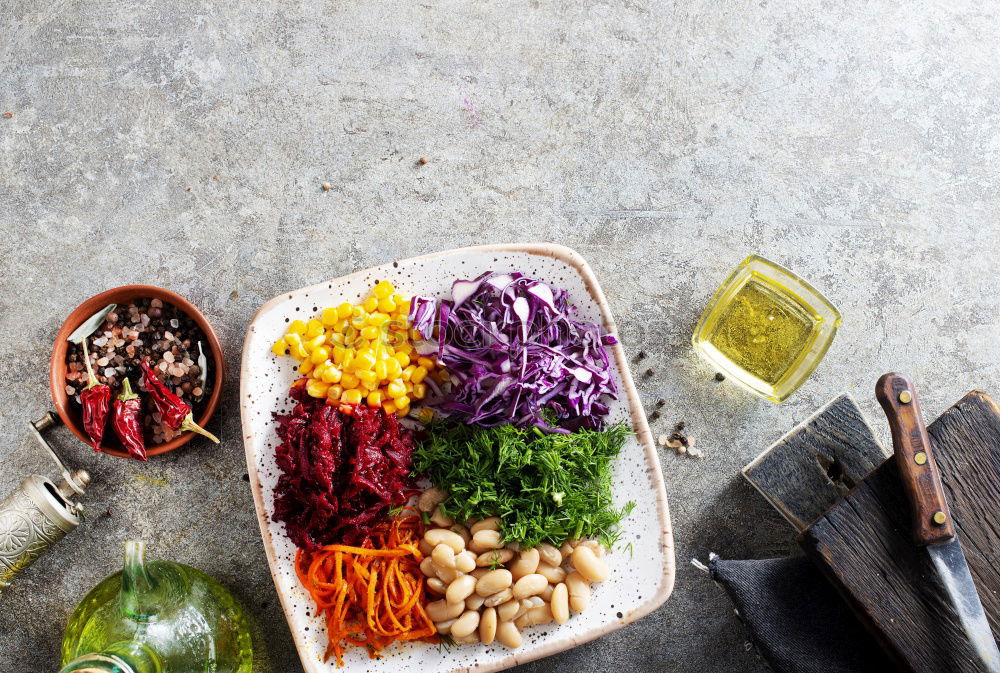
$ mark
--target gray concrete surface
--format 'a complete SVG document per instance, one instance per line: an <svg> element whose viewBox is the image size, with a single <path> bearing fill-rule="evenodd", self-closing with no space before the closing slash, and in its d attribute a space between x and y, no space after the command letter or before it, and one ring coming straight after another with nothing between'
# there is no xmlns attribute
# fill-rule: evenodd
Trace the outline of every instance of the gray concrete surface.
<svg viewBox="0 0 1000 673"><path fill-rule="evenodd" d="M647 403L667 399L659 429L683 419L706 455L700 460L662 455L677 540L677 589L664 607L633 627L519 671L758 672L765 670L721 591L687 562L713 550L727 557L768 557L792 550L791 533L736 474L757 452L839 391L851 391L886 436L871 390L880 372L899 368L915 376L931 419L974 386L1000 394L997 165L1000 154L999 18L988 2L618 2L497 2L152 2L0 0L0 219L0 494L48 464L28 439L24 424L50 407L46 369L53 336L67 312L91 294L124 283L147 282L174 289L201 306L220 334L230 366L224 402L212 428L225 439L220 447L201 442L144 465L94 455L62 430L57 439L71 461L96 476L86 504L93 518L0 597L0 672L54 671L66 615L92 585L117 567L125 538L145 537L153 554L200 566L233 588L257 616L260 673L301 671L268 574L247 485L237 410L238 363L245 326L259 304L277 293L392 259L482 242L552 240L577 248L594 266L621 325L626 351L646 350L656 375L638 382ZM787 403L777 407L721 382L690 350L689 335L710 293L749 252L769 256L814 281L845 314L844 327L816 375Z"/></svg>

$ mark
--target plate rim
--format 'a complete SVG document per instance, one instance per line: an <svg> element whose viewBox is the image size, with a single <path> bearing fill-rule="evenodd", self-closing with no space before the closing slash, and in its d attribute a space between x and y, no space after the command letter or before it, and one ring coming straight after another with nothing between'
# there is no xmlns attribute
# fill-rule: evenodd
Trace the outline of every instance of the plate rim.
<svg viewBox="0 0 1000 673"><path fill-rule="evenodd" d="M652 472L649 476L654 491L663 553L663 566L659 585L649 598L623 617L609 620L579 635L542 644L525 651L512 650L511 654L499 661L452 668L444 673L491 673L563 652L620 629L648 615L667 601L674 588L676 563L672 527L664 479L653 437L620 340L612 348L622 377L622 387L627 398L633 429ZM318 283L278 294L260 306L249 322L244 338L240 364L240 415L245 455L258 524L270 574L302 666L309 673L326 673L321 661L307 661L305 643L292 626L285 594L281 591L275 574L276 554L271 538L252 442L254 435L249 429L249 407L244 387L248 377L249 361L248 344L258 318L265 312L299 294L321 289L331 284L349 281L369 274L376 269L395 263L390 261ZM523 253L551 257L567 264L579 273L589 294L597 304L606 330L617 337L618 329L605 296L593 271L585 259L572 248L557 243L535 242L476 245L455 248L398 260L397 264L417 262L464 253Z"/></svg>

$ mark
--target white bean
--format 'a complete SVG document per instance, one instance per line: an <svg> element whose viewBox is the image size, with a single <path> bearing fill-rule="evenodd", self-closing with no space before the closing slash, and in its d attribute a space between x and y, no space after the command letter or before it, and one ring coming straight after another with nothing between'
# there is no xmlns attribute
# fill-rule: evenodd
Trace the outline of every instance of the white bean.
<svg viewBox="0 0 1000 673"><path fill-rule="evenodd" d="M521 600L517 611L511 620L515 620L520 617L533 607L533 605L530 601L526 600Z"/></svg>
<svg viewBox="0 0 1000 673"><path fill-rule="evenodd" d="M443 581L436 577L432 577L427 580L427 587L429 591L440 595L444 595L447 589L447 585Z"/></svg>
<svg viewBox="0 0 1000 673"><path fill-rule="evenodd" d="M568 590L570 608L576 612L583 612L588 606L591 590L588 581L577 570L567 575L565 583Z"/></svg>
<svg viewBox="0 0 1000 673"><path fill-rule="evenodd" d="M601 559L596 556L591 548L582 544L575 548L571 559L574 567L583 577L592 582L601 582L608 578L610 571L606 563Z"/></svg>
<svg viewBox="0 0 1000 673"><path fill-rule="evenodd" d="M567 573L561 567L544 564L540 564L536 572L536 573L544 576L551 584L556 584L564 581Z"/></svg>
<svg viewBox="0 0 1000 673"><path fill-rule="evenodd" d="M480 615L477 611L469 610L464 612L455 622L451 627L451 634L455 639L463 638L473 633L479 625L480 619Z"/></svg>
<svg viewBox="0 0 1000 673"><path fill-rule="evenodd" d="M539 564L540 557L538 549L521 550L517 560L512 563L508 566L513 576L515 581L536 571Z"/></svg>
<svg viewBox="0 0 1000 673"><path fill-rule="evenodd" d="M417 504L418 509L423 512L431 512L448 496L442 489L432 486L423 492L418 499Z"/></svg>
<svg viewBox="0 0 1000 673"><path fill-rule="evenodd" d="M497 612L495 608L491 607L483 611L479 623L479 638L482 643L488 645L492 643L495 638L497 627Z"/></svg>
<svg viewBox="0 0 1000 673"><path fill-rule="evenodd" d="M429 617L435 622L441 622L457 618L462 614L465 609L464 603L450 604L443 599L428 603L426 610Z"/></svg>
<svg viewBox="0 0 1000 673"><path fill-rule="evenodd" d="M483 605L486 599L483 597L475 593L473 593L465 599L466 608L470 610L479 610Z"/></svg>
<svg viewBox="0 0 1000 673"><path fill-rule="evenodd" d="M559 550L551 544L545 543L541 543L538 548L540 556L542 562L552 566L559 566L562 562L563 558Z"/></svg>
<svg viewBox="0 0 1000 673"><path fill-rule="evenodd" d="M573 547L568 541L563 543L559 550L561 556L564 561L571 555L573 550Z"/></svg>
<svg viewBox="0 0 1000 673"><path fill-rule="evenodd" d="M507 647L514 649L519 647L522 643L522 638L515 624L511 621L503 621L498 625L496 634L497 640Z"/></svg>
<svg viewBox="0 0 1000 673"><path fill-rule="evenodd" d="M493 549L501 548L503 545L500 533L495 530L483 529L473 535L469 545L471 549L480 553Z"/></svg>
<svg viewBox="0 0 1000 673"><path fill-rule="evenodd" d="M434 510L430 517L432 523L443 528L447 528L451 526L455 523L453 518L445 514L441 505L438 505Z"/></svg>
<svg viewBox="0 0 1000 673"><path fill-rule="evenodd" d="M461 638L453 638L453 642L460 645L463 644L473 644L479 642L479 638L477 633L474 631L468 635Z"/></svg>
<svg viewBox="0 0 1000 673"><path fill-rule="evenodd" d="M432 552L431 557L436 565L443 568L456 569L456 553L448 544L441 543L436 545Z"/></svg>
<svg viewBox="0 0 1000 673"><path fill-rule="evenodd" d="M426 541L422 539L418 544L418 548L422 555L426 557L429 557L433 550L433 546L426 542Z"/></svg>
<svg viewBox="0 0 1000 673"><path fill-rule="evenodd" d="M449 620L435 624L438 633L443 634L448 634L452 625L453 625L456 620L452 619L453 620Z"/></svg>
<svg viewBox="0 0 1000 673"><path fill-rule="evenodd" d="M440 544L447 544L457 554L462 552L465 548L465 542L460 535L446 528L435 528L427 531L424 535L424 540L433 548Z"/></svg>
<svg viewBox="0 0 1000 673"><path fill-rule="evenodd" d="M562 624L568 620L569 616L569 604L568 589L566 583L560 583L554 586L551 597L550 606L553 618L557 623Z"/></svg>
<svg viewBox="0 0 1000 673"><path fill-rule="evenodd" d="M548 581L546 577L536 573L523 576L513 585L513 595L517 598L524 598L541 593L547 585Z"/></svg>
<svg viewBox="0 0 1000 673"><path fill-rule="evenodd" d="M479 567L469 573L470 575L474 577L478 580L479 579L490 571L490 569L483 567Z"/></svg>
<svg viewBox="0 0 1000 673"><path fill-rule="evenodd" d="M504 564L510 561L514 556L514 552L508 549L495 549L483 553L478 556L476 560L476 565L482 567L489 567Z"/></svg>
<svg viewBox="0 0 1000 673"><path fill-rule="evenodd" d="M546 601L539 595L536 595L523 599L524 603L528 606L528 609L539 607L545 604Z"/></svg>
<svg viewBox="0 0 1000 673"><path fill-rule="evenodd" d="M534 607L529 610L523 615L515 620L515 625L522 628L529 626L549 623L554 619L550 608L547 603L539 607Z"/></svg>
<svg viewBox="0 0 1000 673"><path fill-rule="evenodd" d="M589 539L582 542L581 544L591 549L598 558L605 556L606 548L596 540Z"/></svg>
<svg viewBox="0 0 1000 673"><path fill-rule="evenodd" d="M455 557L456 569L462 572L468 573L473 571L476 567L476 556L471 551L467 550L459 554Z"/></svg>
<svg viewBox="0 0 1000 673"><path fill-rule="evenodd" d="M511 586L513 580L511 572L505 569L497 569L485 573L478 581L476 587L476 591L479 595L486 596L490 596L506 588Z"/></svg>
<svg viewBox="0 0 1000 673"><path fill-rule="evenodd" d="M437 577L447 584L449 584L463 574L453 568L443 568L435 563L434 566Z"/></svg>
<svg viewBox="0 0 1000 673"><path fill-rule="evenodd" d="M428 577L436 577L435 570L433 563L433 559L429 556L426 556L420 563L420 568L423 574Z"/></svg>
<svg viewBox="0 0 1000 673"><path fill-rule="evenodd" d="M498 531L500 524L500 518L494 516L480 521L474 524L470 527L470 531L474 537L477 532L483 530L489 530Z"/></svg>
<svg viewBox="0 0 1000 673"><path fill-rule="evenodd" d="M503 603L496 608L499 621L510 621L514 619L520 608L520 602L516 600L508 600L507 602Z"/></svg>
<svg viewBox="0 0 1000 673"><path fill-rule="evenodd" d="M494 607L510 600L513 598L513 593L509 587L489 596L484 599L484 605L487 607Z"/></svg>
<svg viewBox="0 0 1000 673"><path fill-rule="evenodd" d="M546 602L550 601L553 593L553 589L554 585L550 583L542 592L539 596Z"/></svg>
<svg viewBox="0 0 1000 673"><path fill-rule="evenodd" d="M456 603L460 602L464 604L465 599L472 594L475 590L477 582L474 578L468 575L462 575L454 580L447 588L446 598L449 603Z"/></svg>
<svg viewBox="0 0 1000 673"><path fill-rule="evenodd" d="M468 546L471 540L471 535L466 527L460 524L455 524L450 526L449 530L459 535L463 540L466 546Z"/></svg>

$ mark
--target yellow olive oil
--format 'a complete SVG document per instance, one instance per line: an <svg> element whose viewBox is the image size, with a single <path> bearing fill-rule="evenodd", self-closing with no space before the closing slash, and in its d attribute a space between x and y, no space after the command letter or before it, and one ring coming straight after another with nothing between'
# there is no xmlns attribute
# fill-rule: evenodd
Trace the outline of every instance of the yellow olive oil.
<svg viewBox="0 0 1000 673"><path fill-rule="evenodd" d="M773 386L779 382L811 344L815 318L800 305L794 302L764 281L752 278L739 289L722 312L709 336L708 342L734 364L753 377Z"/></svg>
<svg viewBox="0 0 1000 673"><path fill-rule="evenodd" d="M841 324L841 314L816 289L787 269L756 255L750 255L738 266L715 292L696 327L692 339L695 350L721 374L755 393L778 403L784 401L809 377L825 354Z"/></svg>

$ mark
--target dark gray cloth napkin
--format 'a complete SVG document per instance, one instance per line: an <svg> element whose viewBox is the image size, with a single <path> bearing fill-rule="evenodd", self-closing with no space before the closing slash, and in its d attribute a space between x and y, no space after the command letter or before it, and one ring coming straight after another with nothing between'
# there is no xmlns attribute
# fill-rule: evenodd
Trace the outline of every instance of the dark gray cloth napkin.
<svg viewBox="0 0 1000 673"><path fill-rule="evenodd" d="M757 648L778 673L884 673L897 670L820 571L807 559L802 557L764 560L723 560L713 556L708 567L713 579L723 586L733 601Z"/></svg>

